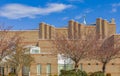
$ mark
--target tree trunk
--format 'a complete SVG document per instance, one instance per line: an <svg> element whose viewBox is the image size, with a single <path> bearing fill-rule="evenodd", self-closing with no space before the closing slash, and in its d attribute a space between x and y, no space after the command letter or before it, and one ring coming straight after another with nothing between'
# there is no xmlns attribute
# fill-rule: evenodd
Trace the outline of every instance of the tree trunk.
<svg viewBox="0 0 120 76"><path fill-rule="evenodd" d="M22 70L21 68L18 74L18 76L22 76Z"/></svg>
<svg viewBox="0 0 120 76"><path fill-rule="evenodd" d="M20 67L18 69L18 76L22 76L22 66L20 64Z"/></svg>
<svg viewBox="0 0 120 76"><path fill-rule="evenodd" d="M79 67L78 62L75 62L74 70L75 68L76 72L78 69L78 65Z"/></svg>
<svg viewBox="0 0 120 76"><path fill-rule="evenodd" d="M106 66L107 62L104 62L102 67L102 71L104 74L106 70Z"/></svg>

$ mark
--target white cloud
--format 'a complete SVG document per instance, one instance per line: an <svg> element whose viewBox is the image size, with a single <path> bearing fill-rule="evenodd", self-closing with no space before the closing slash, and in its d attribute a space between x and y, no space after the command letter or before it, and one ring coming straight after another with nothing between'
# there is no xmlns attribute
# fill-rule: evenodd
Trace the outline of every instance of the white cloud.
<svg viewBox="0 0 120 76"><path fill-rule="evenodd" d="M79 16L75 16L74 20L75 18L77 20L82 18L83 16L82 15L77 15Z"/></svg>
<svg viewBox="0 0 120 76"><path fill-rule="evenodd" d="M73 18L77 20L82 18L93 11L92 9L88 8L84 10L83 11L80 15L75 16L75 17Z"/></svg>
<svg viewBox="0 0 120 76"><path fill-rule="evenodd" d="M66 20L70 18L68 17L63 17L62 20Z"/></svg>
<svg viewBox="0 0 120 76"><path fill-rule="evenodd" d="M88 8L89 9L85 9L84 12L86 14L87 14L93 11L92 9Z"/></svg>
<svg viewBox="0 0 120 76"><path fill-rule="evenodd" d="M112 4L112 7L119 7L120 5L120 3L116 3Z"/></svg>
<svg viewBox="0 0 120 76"><path fill-rule="evenodd" d="M50 3L45 6L47 7L42 8L38 7L34 7L20 4L10 4L4 5L4 6L0 8L0 16L5 17L11 19L15 19L27 17L30 18L34 18L38 15L44 15L49 14L55 12L59 12L71 7L73 6L71 5L67 5L60 3L62 4L54 3Z"/></svg>
<svg viewBox="0 0 120 76"><path fill-rule="evenodd" d="M117 9L116 8L112 8L112 12L117 12Z"/></svg>
<svg viewBox="0 0 120 76"><path fill-rule="evenodd" d="M111 12L113 13L117 12L118 8L119 6L120 8L120 3L114 3L112 4L112 8Z"/></svg>

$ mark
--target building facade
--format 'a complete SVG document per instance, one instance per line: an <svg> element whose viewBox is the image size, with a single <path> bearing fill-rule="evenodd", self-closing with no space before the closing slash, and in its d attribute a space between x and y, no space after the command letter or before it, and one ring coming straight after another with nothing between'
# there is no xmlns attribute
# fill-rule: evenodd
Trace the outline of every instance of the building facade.
<svg viewBox="0 0 120 76"><path fill-rule="evenodd" d="M51 54L54 49L52 48L52 44L50 42L54 37L56 33L60 33L67 34L68 38L72 37L71 36L71 34L74 39L76 38L83 37L84 39L84 35L88 33L90 31L96 32L97 35L98 33L101 39L102 39L106 37L118 37L120 36L116 34L116 25L114 19L113 19L109 22L106 20L99 18L97 20L96 18L96 23L92 24L85 24L79 23L73 20L70 20L68 23L68 27L60 28L55 27L48 24L44 23L43 22L39 24L39 28L35 30L20 30L24 33L21 34L22 37L24 37L23 41L26 45L31 47L31 54L34 58L35 60L32 64L30 68L29 75L32 76L49 76L50 74L55 75L57 75L59 71L59 69L63 69L61 68L65 66L61 66L59 65L63 65L63 63L60 63L58 57ZM90 61L88 61L82 60L80 63L80 67L78 67L82 70L86 70L84 71L89 72L99 71L101 70L102 64L94 60ZM107 66L106 72L108 73L112 73L112 76L119 76L120 74L120 59L116 59L116 60L110 62ZM11 31L9 32L11 35L17 32L19 32L19 30L17 31ZM77 31L77 32L75 31L76 29ZM25 72L24 70L23 72Z"/></svg>

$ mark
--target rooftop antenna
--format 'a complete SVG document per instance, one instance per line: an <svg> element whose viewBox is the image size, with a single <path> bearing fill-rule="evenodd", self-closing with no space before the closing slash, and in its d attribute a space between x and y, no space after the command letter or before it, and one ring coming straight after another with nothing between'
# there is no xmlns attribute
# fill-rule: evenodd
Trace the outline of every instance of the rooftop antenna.
<svg viewBox="0 0 120 76"><path fill-rule="evenodd" d="M84 14L83 19L84 19L83 24L86 24L86 16Z"/></svg>

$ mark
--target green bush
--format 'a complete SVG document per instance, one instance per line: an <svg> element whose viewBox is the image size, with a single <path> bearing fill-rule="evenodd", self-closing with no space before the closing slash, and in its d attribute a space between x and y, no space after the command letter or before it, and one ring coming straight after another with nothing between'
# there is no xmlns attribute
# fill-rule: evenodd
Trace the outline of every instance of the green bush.
<svg viewBox="0 0 120 76"><path fill-rule="evenodd" d="M77 70L77 73L75 70L71 70L65 71L67 70L61 70L61 74L58 76L87 76L87 73L85 71Z"/></svg>
<svg viewBox="0 0 120 76"><path fill-rule="evenodd" d="M111 76L111 73L107 73L106 76Z"/></svg>
<svg viewBox="0 0 120 76"><path fill-rule="evenodd" d="M53 75L48 75L51 76Z"/></svg>
<svg viewBox="0 0 120 76"><path fill-rule="evenodd" d="M8 76L17 76L15 75L17 74L10 72Z"/></svg>
<svg viewBox="0 0 120 76"><path fill-rule="evenodd" d="M93 72L89 72L88 75L88 76L92 76L93 74Z"/></svg>
<svg viewBox="0 0 120 76"><path fill-rule="evenodd" d="M92 74L88 76L105 76L103 72L99 71L98 72L90 73Z"/></svg>
<svg viewBox="0 0 120 76"><path fill-rule="evenodd" d="M59 76L57 75L48 75L51 76Z"/></svg>

